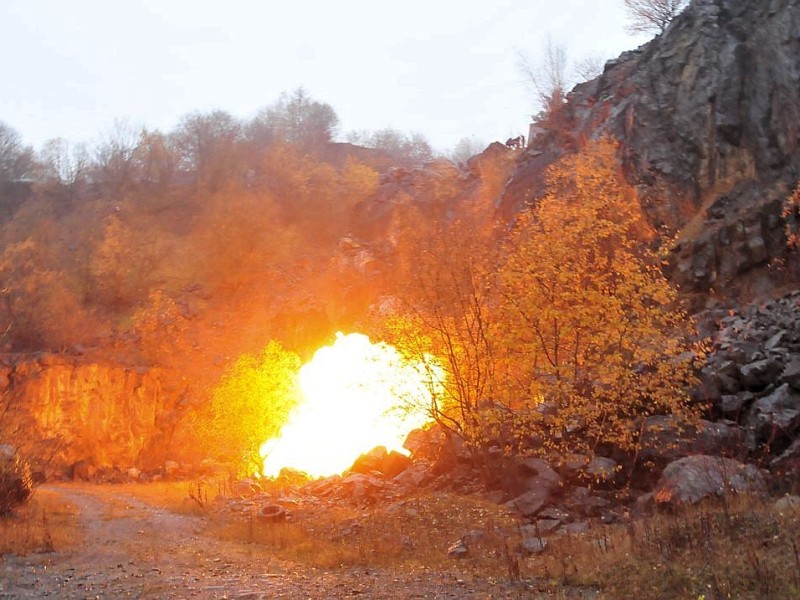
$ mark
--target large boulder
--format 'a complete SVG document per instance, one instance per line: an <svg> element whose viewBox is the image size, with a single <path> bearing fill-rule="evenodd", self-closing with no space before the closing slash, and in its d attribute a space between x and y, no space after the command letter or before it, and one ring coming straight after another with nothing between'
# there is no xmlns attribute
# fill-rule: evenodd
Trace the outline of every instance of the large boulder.
<svg viewBox="0 0 800 600"><path fill-rule="evenodd" d="M549 488L554 489L561 484L561 477L547 462L542 459L531 457L527 457L520 460L518 464L518 469L522 476L526 478L528 487L534 485L538 485L542 482Z"/></svg>
<svg viewBox="0 0 800 600"><path fill-rule="evenodd" d="M725 496L730 493L764 493L766 489L766 480L761 471L753 465L742 463L729 458L705 455L693 455L678 460L668 465L664 470L654 490L654 500L659 505L685 505L694 504L705 498Z"/></svg>
<svg viewBox="0 0 800 600"><path fill-rule="evenodd" d="M783 384L771 393L756 400L747 416L746 423L751 428L750 445L753 452L762 444L767 444L771 447L782 449L786 447L787 443L800 425L800 393L788 384Z"/></svg>
<svg viewBox="0 0 800 600"><path fill-rule="evenodd" d="M548 494L554 491L562 485L562 477L544 460L536 457L514 456L500 456L491 467L492 472L487 474L493 488L499 489L515 497L532 490L536 490L541 488L546 489Z"/></svg>
<svg viewBox="0 0 800 600"><path fill-rule="evenodd" d="M695 433L689 425L676 417L671 415L655 415L647 418L642 426L637 459L641 463L652 463L663 466L670 462L691 452L692 443Z"/></svg>
<svg viewBox="0 0 800 600"><path fill-rule="evenodd" d="M800 474L800 438L795 438L795 440L778 456L770 461L769 465L771 472L784 481L789 482L796 480Z"/></svg>
<svg viewBox="0 0 800 600"><path fill-rule="evenodd" d="M407 456L395 451L388 452L384 446L378 446L358 457L350 469L350 472L371 475L377 474L389 478L395 477L409 466L411 461Z"/></svg>
<svg viewBox="0 0 800 600"><path fill-rule="evenodd" d="M796 390L800 390L800 356L796 356L789 364L787 364L782 374L782 380Z"/></svg>
<svg viewBox="0 0 800 600"><path fill-rule="evenodd" d="M515 497L507 503L508 507L515 510L525 517L531 517L550 504L562 486L562 478L548 463L541 459L530 457L518 459L513 466L513 478L507 481L508 490L514 493Z"/></svg>
<svg viewBox="0 0 800 600"><path fill-rule="evenodd" d="M773 382L784 371L784 366L779 360L772 358L767 358L744 365L739 369L742 382L746 389L756 391L763 389Z"/></svg>
<svg viewBox="0 0 800 600"><path fill-rule="evenodd" d="M413 460L427 460L433 462L433 470L439 474L445 473L454 470L457 466L471 463L472 457L469 449L461 437L445 430L437 424L423 429L416 429L411 431L404 442L403 447L410 452Z"/></svg>
<svg viewBox="0 0 800 600"><path fill-rule="evenodd" d="M354 473L369 474L376 472L381 472L381 467L383 463L387 458L388 454L387 449L383 446L378 446L359 456L350 468L350 471Z"/></svg>
<svg viewBox="0 0 800 600"><path fill-rule="evenodd" d="M622 466L612 459L607 457L602 457L596 456L589 462L583 470L583 475L586 480L596 487L604 488L605 487L613 487L616 482L621 478L619 476L621 472Z"/></svg>
<svg viewBox="0 0 800 600"><path fill-rule="evenodd" d="M700 420L692 446L693 453L711 454L732 457L741 457L744 452L745 431L733 422L724 420L713 422L705 420Z"/></svg>
<svg viewBox="0 0 800 600"><path fill-rule="evenodd" d="M682 457L694 454L702 454L730 456L737 456L741 454L745 438L744 430L730 421L721 421L713 422L702 419L693 424L687 423L671 415L656 415L646 419L643 427L635 474L636 482L647 488L655 482L657 476L666 465Z"/></svg>
<svg viewBox="0 0 800 600"><path fill-rule="evenodd" d="M32 493L32 482L30 468L27 462L20 457L15 447L7 444L0 444L0 517L8 514L17 506L25 502Z"/></svg>
<svg viewBox="0 0 800 600"><path fill-rule="evenodd" d="M532 489L518 496L506 504L507 507L518 512L524 517L532 517L541 511L548 503L551 498L551 490L545 486L540 486Z"/></svg>
<svg viewBox="0 0 800 600"><path fill-rule="evenodd" d="M347 499L361 503L370 504L378 500L383 494L386 487L385 483L381 479L358 473L354 473L341 480L338 484L337 489L337 494L340 498Z"/></svg>

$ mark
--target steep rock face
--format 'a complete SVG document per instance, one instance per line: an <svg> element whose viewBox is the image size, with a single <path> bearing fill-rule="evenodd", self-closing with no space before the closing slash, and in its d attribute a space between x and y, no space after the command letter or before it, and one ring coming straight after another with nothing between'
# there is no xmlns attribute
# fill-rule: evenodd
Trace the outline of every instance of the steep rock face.
<svg viewBox="0 0 800 600"><path fill-rule="evenodd" d="M147 464L162 462L174 404L164 382L164 374L156 369L133 368L112 364L84 363L60 356L46 355L35 360L5 357L0 372L1 406L10 408L1 425L20 447L21 452L35 464L61 469L77 461L87 461L97 467L115 467L152 466Z"/></svg>
<svg viewBox="0 0 800 600"><path fill-rule="evenodd" d="M701 291L717 288L783 254L785 243L779 209L800 173L800 4L793 0L695 0L662 35L638 49L609 62L600 78L577 86L569 96L558 137L544 131L533 142L521 163L503 202L511 209L538 191L536 183L551 160L588 138L609 134L619 139L629 180L639 187L643 203L654 226L684 233L674 255L674 278L686 288Z"/></svg>

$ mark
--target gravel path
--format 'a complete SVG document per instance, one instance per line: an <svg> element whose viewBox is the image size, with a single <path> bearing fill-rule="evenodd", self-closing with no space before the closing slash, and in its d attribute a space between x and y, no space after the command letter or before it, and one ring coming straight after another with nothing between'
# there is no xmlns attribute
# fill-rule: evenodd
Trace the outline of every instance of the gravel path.
<svg viewBox="0 0 800 600"><path fill-rule="evenodd" d="M0 598L234 598L238 599L305 598L548 598L517 587L443 573L424 571L412 574L367 568L324 570L264 557L263 550L247 544L220 540L203 534L202 518L175 514L116 491L113 487L60 485L46 488L58 493L78 508L86 541L68 551L19 557L0 557Z"/></svg>

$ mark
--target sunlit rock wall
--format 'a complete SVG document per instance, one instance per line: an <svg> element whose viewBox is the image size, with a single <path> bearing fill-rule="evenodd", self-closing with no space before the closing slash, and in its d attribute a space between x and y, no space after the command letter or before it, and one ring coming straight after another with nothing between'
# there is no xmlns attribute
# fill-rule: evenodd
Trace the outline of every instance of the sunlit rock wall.
<svg viewBox="0 0 800 600"><path fill-rule="evenodd" d="M162 461L174 407L165 389L164 373L156 369L134 368L113 364L86 363L79 360L53 355L35 357L4 356L0 371L1 408L9 408L0 419L0 431L14 443L35 463L57 472L77 461L87 460L95 467L115 467L124 468Z"/></svg>

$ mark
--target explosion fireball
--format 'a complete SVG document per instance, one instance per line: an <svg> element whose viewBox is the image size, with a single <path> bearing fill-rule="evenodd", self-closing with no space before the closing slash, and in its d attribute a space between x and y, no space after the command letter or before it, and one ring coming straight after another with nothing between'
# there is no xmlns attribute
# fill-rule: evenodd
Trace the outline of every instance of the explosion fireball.
<svg viewBox="0 0 800 600"><path fill-rule="evenodd" d="M331 345L320 348L300 370L299 379L302 398L278 436L264 443L260 450L263 460L263 475L277 476L282 468L288 467L319 477L340 473L349 468L357 457L377 446L406 453L402 445L410 431L425 424L429 419L423 407L430 405L432 392L441 386L442 370L431 361L424 363L406 358L396 348L384 343L372 343L367 336L355 333L346 335L337 332L337 340Z"/></svg>

